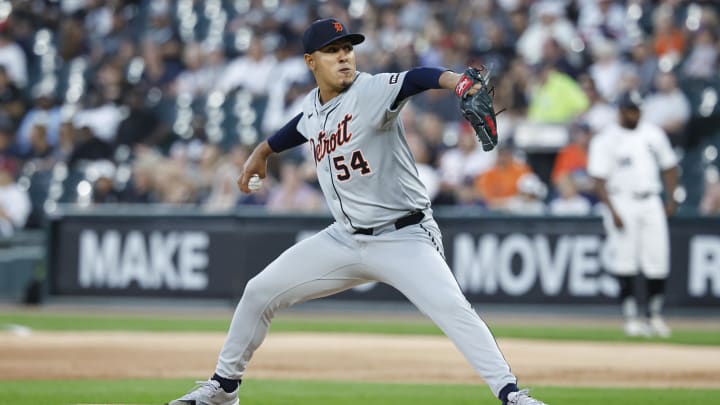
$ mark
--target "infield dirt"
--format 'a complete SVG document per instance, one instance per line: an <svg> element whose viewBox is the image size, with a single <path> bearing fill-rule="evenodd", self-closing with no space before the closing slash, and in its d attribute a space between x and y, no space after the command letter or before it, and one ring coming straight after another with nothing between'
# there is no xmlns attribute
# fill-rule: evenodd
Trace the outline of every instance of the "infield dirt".
<svg viewBox="0 0 720 405"><path fill-rule="evenodd" d="M0 337L0 379L53 379L186 378L203 379L212 374L217 356L224 340L224 333L72 332L34 332L26 335L1 332ZM430 383L481 383L479 378L448 339L442 336L401 336L313 333L271 333L254 357L246 374L247 378L304 379L387 382ZM720 388L720 347L688 346L653 343L563 342L515 339L499 339L499 345L523 385L634 387L697 387Z"/></svg>

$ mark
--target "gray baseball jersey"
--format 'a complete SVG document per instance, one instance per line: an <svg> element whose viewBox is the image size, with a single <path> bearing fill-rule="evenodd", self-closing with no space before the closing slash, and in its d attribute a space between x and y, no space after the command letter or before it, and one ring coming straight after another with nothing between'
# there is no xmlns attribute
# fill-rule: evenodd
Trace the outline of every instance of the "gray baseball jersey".
<svg viewBox="0 0 720 405"><path fill-rule="evenodd" d="M399 92L405 75L404 73L370 75L366 73L358 73L351 87L325 104L321 104L317 88L307 95L303 103L303 116L297 126L298 131L309 140L317 168L318 179L334 218L348 229L378 227L392 222L414 210L424 210L430 208L430 202L423 184L419 178L414 159L406 142L402 123L398 116L404 103L391 110L392 105Z"/></svg>

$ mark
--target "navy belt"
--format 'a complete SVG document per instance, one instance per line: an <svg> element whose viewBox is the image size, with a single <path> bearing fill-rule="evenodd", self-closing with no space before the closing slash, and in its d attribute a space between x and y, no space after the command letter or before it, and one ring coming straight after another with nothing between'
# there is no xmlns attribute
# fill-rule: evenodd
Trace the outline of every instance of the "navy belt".
<svg viewBox="0 0 720 405"><path fill-rule="evenodd" d="M405 216L400 218L394 222L395 229L398 230L408 226L417 224L421 222L425 216L424 212L420 211L415 211ZM373 235L376 229L374 228L355 228L354 234Z"/></svg>
<svg viewBox="0 0 720 405"><path fill-rule="evenodd" d="M627 196L631 197L635 199L646 199L658 195L658 193L654 192L624 192L610 191L610 194L614 195Z"/></svg>
<svg viewBox="0 0 720 405"><path fill-rule="evenodd" d="M646 199L648 198L656 195L656 193L650 192L637 192L632 194L635 199Z"/></svg>

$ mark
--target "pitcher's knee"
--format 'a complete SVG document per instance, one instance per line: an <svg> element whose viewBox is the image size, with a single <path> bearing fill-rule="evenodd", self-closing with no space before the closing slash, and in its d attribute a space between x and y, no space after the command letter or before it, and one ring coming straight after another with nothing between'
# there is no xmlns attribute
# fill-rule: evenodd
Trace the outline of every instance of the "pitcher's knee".
<svg viewBox="0 0 720 405"><path fill-rule="evenodd" d="M282 283L278 283L258 275L250 280L247 284L242 299L245 305L249 305L257 308L258 310L272 313L277 309L288 305L283 302L283 290L285 287Z"/></svg>

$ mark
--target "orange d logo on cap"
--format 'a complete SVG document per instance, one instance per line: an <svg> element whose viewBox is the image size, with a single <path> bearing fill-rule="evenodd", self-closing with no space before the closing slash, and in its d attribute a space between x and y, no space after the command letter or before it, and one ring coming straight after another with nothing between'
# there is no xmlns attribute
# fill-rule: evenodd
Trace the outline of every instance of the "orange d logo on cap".
<svg viewBox="0 0 720 405"><path fill-rule="evenodd" d="M305 53L310 54L331 43L343 39L347 39L354 45L364 42L365 37L361 34L353 33L349 33L343 23L333 18L328 18L315 21L305 31L303 35L303 45Z"/></svg>

